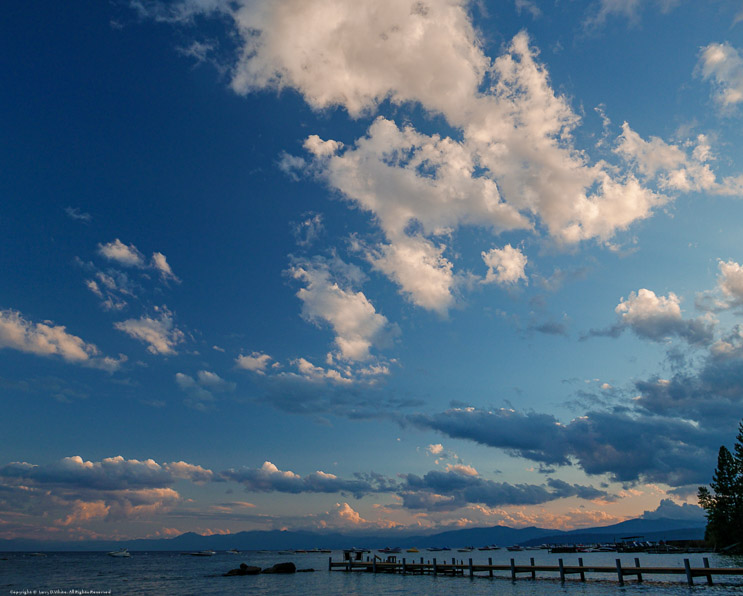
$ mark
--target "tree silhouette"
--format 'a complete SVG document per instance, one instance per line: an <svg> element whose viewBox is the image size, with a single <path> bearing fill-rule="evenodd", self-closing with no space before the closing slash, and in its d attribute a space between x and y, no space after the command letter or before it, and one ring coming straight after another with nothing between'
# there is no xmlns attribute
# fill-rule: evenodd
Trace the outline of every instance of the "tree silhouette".
<svg viewBox="0 0 743 596"><path fill-rule="evenodd" d="M705 540L718 548L725 548L736 544L743 540L743 422L740 422L733 454L724 446L720 446L717 464L710 487L700 487L698 493L699 504L706 510L707 524L705 532Z"/></svg>

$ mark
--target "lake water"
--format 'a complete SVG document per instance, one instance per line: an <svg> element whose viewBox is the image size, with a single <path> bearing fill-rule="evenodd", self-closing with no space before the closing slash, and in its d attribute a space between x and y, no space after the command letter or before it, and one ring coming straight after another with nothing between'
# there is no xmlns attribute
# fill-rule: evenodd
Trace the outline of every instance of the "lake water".
<svg viewBox="0 0 743 596"><path fill-rule="evenodd" d="M481 595L530 596L553 594L584 596L606 595L743 594L743 577L715 578L715 586L707 586L704 578L695 578L695 587L687 587L685 575L645 577L642 585L627 577L624 587L617 585L616 576L588 574L588 581L581 583L574 575L562 585L558 578L548 579L546 572L536 581L523 577L514 582L502 571L495 577L457 577L380 574L358 572L328 571L328 554L301 554L287 555L257 553L248 551L237 555L222 553L209 557L194 557L172 552L132 552L131 558L112 558L103 553L49 553L43 558L25 553L0 553L0 596L15 594L38 595L106 594L119 595L238 595L305 596L396 594L412 596L457 594L477 596ZM512 553L505 551L461 553L424 553L405 555L408 561L432 560L435 555L440 562L473 558L474 563L486 563L489 555L495 564L508 564L511 558L526 565L533 556L537 563L556 564L560 557L566 565L577 564L578 555L582 557L585 565L614 565L618 556L626 567L634 566L634 555L618 555L614 553L549 554L546 550ZM743 559L713 555L660 555L638 554L642 566L683 567L683 558L690 558L692 567L702 567L702 556L708 556L712 567L743 567ZM265 568L282 561L293 561L298 568L315 568L315 573L226 577L221 575L243 562ZM333 551L333 561L342 559L342 553Z"/></svg>

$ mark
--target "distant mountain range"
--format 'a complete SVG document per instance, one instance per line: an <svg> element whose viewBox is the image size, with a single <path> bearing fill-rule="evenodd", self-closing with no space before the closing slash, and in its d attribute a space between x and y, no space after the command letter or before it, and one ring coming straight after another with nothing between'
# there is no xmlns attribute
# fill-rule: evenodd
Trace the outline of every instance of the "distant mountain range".
<svg viewBox="0 0 743 596"><path fill-rule="evenodd" d="M658 519L643 519L639 518L608 526L566 531L533 527L519 529L502 526L454 530L428 535L402 535L394 533L383 533L372 535L310 532L306 531L249 531L232 534L203 536L192 532L168 539L143 539L119 541L90 541L62 542L21 539L0 540L0 551L106 551L125 547L133 551L195 551L209 549L220 551L231 549L245 550L336 549L355 547L380 548L387 546L409 548L481 546L495 544L500 546L523 545L614 542L629 536L642 536L644 540L698 540L703 538L705 522L662 518Z"/></svg>

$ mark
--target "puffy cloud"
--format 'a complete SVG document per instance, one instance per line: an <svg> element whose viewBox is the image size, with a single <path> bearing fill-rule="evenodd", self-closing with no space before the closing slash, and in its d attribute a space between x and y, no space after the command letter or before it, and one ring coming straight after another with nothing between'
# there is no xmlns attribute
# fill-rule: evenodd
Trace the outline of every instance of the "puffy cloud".
<svg viewBox="0 0 743 596"><path fill-rule="evenodd" d="M511 454L542 463L565 465L575 462L588 474L609 474L614 480L627 482L640 480L660 482L675 486L704 482L712 468L719 439L717 427L702 428L699 424L683 419L622 411L612 412L590 412L566 424L562 424L550 414L520 413L509 410L489 411L470 408L456 408L433 415L409 415L406 420L420 427L436 430L453 438L468 439L485 445L502 449Z"/></svg>
<svg viewBox="0 0 743 596"><path fill-rule="evenodd" d="M322 367L313 364L304 358L299 358L292 361L292 364L296 367L298 371L304 378L315 381L326 379L338 383L351 383L352 379L348 376L344 376L344 372L348 374L348 371L341 372L335 369L331 368L326 369Z"/></svg>
<svg viewBox="0 0 743 596"><path fill-rule="evenodd" d="M689 141L682 146L670 144L657 137L651 137L647 142L625 122L622 127L623 131L618 140L615 152L635 166L639 174L648 180L656 180L660 188L664 190L681 192L704 191L722 195L743 195L743 182L740 177L726 177L719 182L709 163L713 157L706 135L698 135L694 142Z"/></svg>
<svg viewBox="0 0 743 596"><path fill-rule="evenodd" d="M396 240L404 236L409 225L417 223L426 234L441 233L458 224L489 225L497 231L532 227L529 220L501 198L496 182L487 176L476 176L477 154L471 145L448 138L420 133L408 126L401 129L392 121L380 117L373 122L366 135L341 154L321 154L318 164L322 166L322 174L330 185L364 209L374 214L389 239Z"/></svg>
<svg viewBox="0 0 743 596"><path fill-rule="evenodd" d="M710 353L698 371L678 373L667 379L657 378L636 381L635 386L639 393L633 403L647 413L692 421L708 429L718 428L721 435L725 431L735 434L735 420L729 413L739 411L743 405L743 340L740 336L740 330L736 329L731 334L712 345Z"/></svg>
<svg viewBox="0 0 743 596"><path fill-rule="evenodd" d="M132 244L127 246L117 238L113 241L106 244L98 244L98 250L99 254L109 260L115 261L123 266L130 267L143 267L145 262L144 257L140 251Z"/></svg>
<svg viewBox="0 0 743 596"><path fill-rule="evenodd" d="M333 330L339 358L350 361L361 361L369 359L371 347L387 347L399 331L382 315L376 312L375 308L361 291L355 291L351 286L354 281L351 276L356 275L356 271L347 269L345 264L338 261L329 262L319 258L312 261L300 260L295 261L289 272L293 278L306 284L296 293L303 304L303 316L309 321L317 324L324 323L329 324Z"/></svg>
<svg viewBox="0 0 743 596"><path fill-rule="evenodd" d="M351 145L309 134L303 146L312 158L309 164L303 158L281 159L284 170L309 169L348 200L370 213L387 240L368 252L372 264L396 282L407 297L423 308L445 313L453 305L456 275L441 239L463 225L477 225L495 231L545 229L557 244L568 245L592 239L607 242L619 231L646 217L669 199L643 186L633 175L624 174L602 162L590 164L585 153L574 148L573 131L580 121L566 98L556 93L525 32L517 34L503 54L492 61L484 53L467 11L467 0L434 0L401 4L395 0L362 0L351 5L341 0L281 0L269 3L240 2L178 3L149 12L150 16L177 21L199 14L224 17L242 44L232 72L232 88L240 94L262 89L295 88L314 109L342 106L353 117L374 113L382 102L419 104L425 111L442 115L456 132L450 137L423 134L410 126L401 127L386 118L377 118L364 136ZM520 2L518 7L528 9L532 2ZM606 4L601 10L614 10L617 6Z"/></svg>
<svg viewBox="0 0 743 596"><path fill-rule="evenodd" d="M152 267L160 273L162 279L167 280L171 280L177 283L180 283L180 279L174 274L165 256L159 252L153 252L151 261L152 263Z"/></svg>
<svg viewBox="0 0 743 596"><path fill-rule="evenodd" d="M203 483L215 480L214 474L210 470L183 461L159 464L151 459L144 460L128 459L118 456L96 461L87 461L77 455L48 464L36 465L19 461L0 466L0 506L7 515L20 517L27 522L13 528L0 528L0 533L7 537L20 536L48 539L51 534L59 539L104 538L93 530L98 522L125 521L148 518L168 512L181 502L181 496L172 486L178 482L185 481Z"/></svg>
<svg viewBox="0 0 743 596"><path fill-rule="evenodd" d="M630 329L639 337L660 342L675 336L697 345L708 345L713 341L716 319L710 314L691 319L684 319L680 306L681 300L675 293L669 292L668 296L658 296L652 290L641 289L636 292L632 292L615 307L615 311L619 318L619 322L610 328L601 330L591 330L587 336L609 336L616 337L626 329Z"/></svg>
<svg viewBox="0 0 743 596"><path fill-rule="evenodd" d="M7 309L0 311L0 348L7 348L42 356L58 356L68 362L103 369L111 372L117 369L126 358L122 355L118 360L108 357L103 357L95 345L84 341L79 337L68 333L65 326L59 326L47 321L42 323L33 323L27 320L17 311Z"/></svg>
<svg viewBox="0 0 743 596"><path fill-rule="evenodd" d="M474 476L478 476L479 474L476 469L472 466L463 464L449 464L445 466L445 472L454 472L463 475Z"/></svg>
<svg viewBox="0 0 743 596"><path fill-rule="evenodd" d="M718 265L721 273L718 277L718 285L724 296L730 300L735 306L743 304L743 267L739 264L731 260L726 262L719 261Z"/></svg>
<svg viewBox="0 0 743 596"><path fill-rule="evenodd" d="M281 471L272 463L267 461L259 468L249 468L231 469L221 473L223 478L242 484L248 492L316 493L349 493L358 498L370 493L391 491L388 481L379 476L372 476L350 480L340 478L334 475L320 471L315 472L303 477L291 471Z"/></svg>
<svg viewBox="0 0 743 596"><path fill-rule="evenodd" d="M676 335L685 339L691 343L708 343L712 340L713 321L705 317L688 320L683 319L680 307L680 299L671 291L667 297L656 295L653 291L646 289L641 289L636 293L632 291L626 300L622 299L614 310L620 317L620 325L631 328L638 336L657 341L661 341L670 336Z"/></svg>
<svg viewBox="0 0 743 596"><path fill-rule="evenodd" d="M427 2L402 3L392 0L354 2L353 6L341 0L310 2L302 0L284 0L267 4L242 3L232 16L243 41L242 54L233 74L232 87L240 94L259 89L291 87L297 89L314 109L342 105L354 116L370 111L386 98L396 103L419 101L441 112L457 109L477 91L479 83L488 66L488 61L480 49L463 0L431 0Z"/></svg>
<svg viewBox="0 0 743 596"><path fill-rule="evenodd" d="M166 307L156 308L160 314L158 318L143 316L138 319L130 319L113 324L115 328L148 345L147 349L151 354L170 355L176 354L175 346L184 341L186 335L175 326L172 313Z"/></svg>
<svg viewBox="0 0 743 596"><path fill-rule="evenodd" d="M108 516L111 508L103 500L88 502L78 500L73 503L73 511L65 518L59 521L59 525L67 526L73 524L77 524L88 521L92 519L104 518Z"/></svg>
<svg viewBox="0 0 743 596"><path fill-rule="evenodd" d="M436 245L422 237L405 237L394 243L380 246L377 251L371 251L368 257L374 268L382 272L398 284L403 292L414 304L445 315L454 301L452 290L454 285L453 266L442 254L445 247Z"/></svg>
<svg viewBox="0 0 743 596"><path fill-rule="evenodd" d="M521 280L526 280L525 268L527 261L527 257L518 249L508 244L501 249L494 248L487 252L482 251L482 257L488 269L484 282L489 283L495 282L501 285L513 284Z"/></svg>
<svg viewBox="0 0 743 596"><path fill-rule="evenodd" d="M161 465L151 459L143 460L125 459L121 456L105 458L99 462L87 461L79 456L71 456L51 464L35 465L23 462L14 462L0 467L0 478L3 482L18 481L30 482L38 486L52 486L65 489L111 491L168 487L178 479L186 479L194 481L204 482L212 479L212 472L201 467L183 462L165 463Z"/></svg>
<svg viewBox="0 0 743 596"><path fill-rule="evenodd" d="M687 503L677 504L671 499L662 499L656 509L652 511L646 510L641 517L644 519L680 519L699 522L705 520L705 512L700 506Z"/></svg>
<svg viewBox="0 0 743 596"><path fill-rule="evenodd" d="M153 252L152 257L148 263L143 254L133 244L127 245L122 242L117 238L113 241L105 244L98 244L98 250L99 254L109 260L114 261L122 266L144 269L151 269L157 271L160 275L161 279L168 280L180 283L180 279L174 274L169 264L165 255L159 252Z"/></svg>
<svg viewBox="0 0 743 596"><path fill-rule="evenodd" d="M227 470L221 474L224 479L241 483L248 492L316 493L349 493L358 498L371 494L396 493L401 497L403 506L408 509L449 510L467 506L473 503L481 503L489 506L508 504L535 504L572 496L589 499L612 498L604 492L590 487L569 484L559 481L548 482L548 486L523 484L517 485L490 481L483 478L470 466L451 466L445 471L431 471L420 477L413 474L402 475L403 481L397 482L378 474L356 474L354 479L342 479L333 474L318 471L303 477L291 471L282 471L270 462L266 462L259 468L244 468Z"/></svg>
<svg viewBox="0 0 743 596"><path fill-rule="evenodd" d="M743 59L737 49L727 43L712 43L701 49L698 69L704 79L713 81L716 88L715 100L724 109L729 109L743 102Z"/></svg>
<svg viewBox="0 0 743 596"><path fill-rule="evenodd" d="M403 500L403 506L409 509L446 510L459 508L471 504L481 504L489 507L507 505L533 505L574 496L590 499L603 498L611 498L606 492L590 487L570 484L555 480L548 482L548 486L525 484L513 484L488 480L469 470L453 468L447 471L431 471L421 477L411 474L406 475L400 494Z"/></svg>
<svg viewBox="0 0 743 596"><path fill-rule="evenodd" d="M743 305L743 267L733 260L723 261L718 259L718 267L720 272L717 278L717 284L716 289L702 292L696 295L695 305L698 309L712 313L726 310Z"/></svg>
<svg viewBox="0 0 743 596"><path fill-rule="evenodd" d="M484 411L473 408L455 408L445 412L431 415L417 414L410 415L407 419L418 427L435 429L450 437L469 439L485 445L502 448L522 457L551 464L568 464L563 427L551 414L522 413L509 409L502 409L494 411Z"/></svg>
<svg viewBox="0 0 743 596"><path fill-rule="evenodd" d="M237 357L235 361L237 367L243 369L258 373L259 374L265 374L266 369L272 359L269 355L259 352L253 352L249 355L241 355Z"/></svg>
<svg viewBox="0 0 743 596"><path fill-rule="evenodd" d="M654 208L668 199L641 186L634 177L613 178L601 163L591 167L582 155L565 143L578 120L565 101L551 90L545 69L537 63L526 34L516 35L507 53L495 60L496 81L487 94L469 96L466 110L461 105L444 114L452 125L462 128L463 141L422 134L408 126L401 130L385 118L378 118L365 136L341 154L317 154L315 164L328 184L375 216L392 245L404 238L410 225L418 225L425 234L438 234L464 224L487 226L495 231L533 228L532 214L538 217L558 243L573 244L593 237L605 241L635 221L648 217Z"/></svg>
<svg viewBox="0 0 743 596"><path fill-rule="evenodd" d="M444 449L442 444L430 444L426 449L427 452L432 455L439 455L443 453Z"/></svg>

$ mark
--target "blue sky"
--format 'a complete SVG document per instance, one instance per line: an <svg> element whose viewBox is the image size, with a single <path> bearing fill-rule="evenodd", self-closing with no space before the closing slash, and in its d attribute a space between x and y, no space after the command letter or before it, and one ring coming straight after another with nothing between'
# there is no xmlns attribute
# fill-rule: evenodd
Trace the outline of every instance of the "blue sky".
<svg viewBox="0 0 743 596"><path fill-rule="evenodd" d="M502 524L565 528L607 524L638 516L698 517L696 487L709 482L719 445L732 442L743 411L743 259L739 238L742 218L743 5L738 1L602 0L597 2L332 0L183 0L176 2L13 3L3 22L0 248L0 537L87 538L163 536L278 528L359 531L394 529L405 531Z"/></svg>

